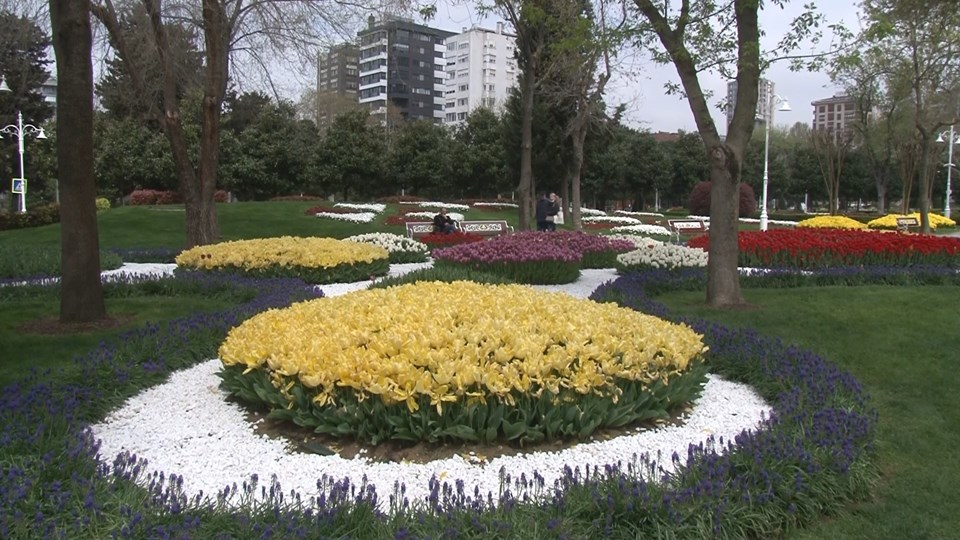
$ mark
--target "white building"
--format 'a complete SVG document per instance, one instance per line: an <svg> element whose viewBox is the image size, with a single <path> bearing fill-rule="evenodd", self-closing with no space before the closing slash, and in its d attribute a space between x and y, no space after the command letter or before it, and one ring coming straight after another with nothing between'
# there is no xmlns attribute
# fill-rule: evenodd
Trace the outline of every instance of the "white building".
<svg viewBox="0 0 960 540"><path fill-rule="evenodd" d="M519 72L515 55L515 36L504 32L504 24L499 22L495 31L476 27L468 29L464 28L462 33L446 38L444 60L445 66L444 123L450 125L464 121L470 112L479 107L486 107L497 113L501 113L511 89L516 85Z"/></svg>
<svg viewBox="0 0 960 540"><path fill-rule="evenodd" d="M764 78L760 78L758 86L758 99L756 109L756 116L755 121L758 123L765 123L772 118L771 99L774 95L774 83ZM738 84L735 80L729 82L727 86L726 115L727 127L732 122L736 101Z"/></svg>

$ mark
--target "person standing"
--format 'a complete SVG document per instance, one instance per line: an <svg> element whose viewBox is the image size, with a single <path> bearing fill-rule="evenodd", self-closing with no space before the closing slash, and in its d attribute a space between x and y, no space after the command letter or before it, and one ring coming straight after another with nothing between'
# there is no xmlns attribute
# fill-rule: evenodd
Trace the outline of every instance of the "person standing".
<svg viewBox="0 0 960 540"><path fill-rule="evenodd" d="M550 224L547 218L550 216L553 205L545 192L541 192L535 207L535 214L537 225L537 231L542 232L550 230Z"/></svg>
<svg viewBox="0 0 960 540"><path fill-rule="evenodd" d="M546 220L547 222L547 231L556 231L556 217L560 211L559 199L555 193L550 193L549 200L548 198L549 203Z"/></svg>

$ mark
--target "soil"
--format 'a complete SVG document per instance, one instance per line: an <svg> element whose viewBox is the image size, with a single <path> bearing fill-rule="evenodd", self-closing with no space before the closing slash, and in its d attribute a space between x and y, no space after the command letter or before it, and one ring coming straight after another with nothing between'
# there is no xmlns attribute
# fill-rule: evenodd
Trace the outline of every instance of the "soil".
<svg viewBox="0 0 960 540"><path fill-rule="evenodd" d="M248 410L247 419L254 427L256 433L272 438L286 441L289 449L294 452L327 455L336 454L346 459L362 456L375 462L402 462L425 463L459 455L469 462L483 464L494 458L540 451L556 451L575 446L583 442L602 441L664 425L681 425L689 409L685 407L673 414L669 419L621 428L598 430L589 439L582 441L570 440L528 444L522 447L508 443L412 443L405 441L387 441L374 445L350 439L341 439L325 434L319 434L291 423L267 419L265 412Z"/></svg>

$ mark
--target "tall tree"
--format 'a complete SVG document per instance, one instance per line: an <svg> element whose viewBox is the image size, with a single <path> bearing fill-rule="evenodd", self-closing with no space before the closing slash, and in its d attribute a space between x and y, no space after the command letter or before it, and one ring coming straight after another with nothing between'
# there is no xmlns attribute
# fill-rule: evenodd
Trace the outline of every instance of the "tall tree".
<svg viewBox="0 0 960 540"><path fill-rule="evenodd" d="M455 149L459 158L453 162L454 174L457 178L461 196L472 197L493 196L505 191L509 191L515 186L506 183L506 161L504 143L501 137L501 119L489 108L481 107L471 111L463 123L459 125L454 135Z"/></svg>
<svg viewBox="0 0 960 540"><path fill-rule="evenodd" d="M885 55L893 59L889 85L909 89L918 155L914 164L919 182L919 203L922 231L928 233L930 229L928 215L932 190L931 183L935 170L931 157L939 129L958 122L957 110L960 86L960 13L955 2L945 2L938 0L864 0L863 6L868 22L865 37ZM910 142L902 141L901 148L910 148Z"/></svg>
<svg viewBox="0 0 960 540"><path fill-rule="evenodd" d="M824 181L828 198L828 210L831 215L837 214L839 208L840 188L843 166L853 140L850 134L842 132L831 132L821 129L811 131L811 141L816 154Z"/></svg>
<svg viewBox="0 0 960 540"><path fill-rule="evenodd" d="M646 25L641 25L638 38L658 61L675 65L683 93L686 97L702 140L708 161L711 184L711 218L706 302L715 307L745 304L740 286L738 268L738 211L740 172L745 149L753 132L760 74L767 60L761 56L760 42L761 32L758 15L760 0L734 0L720 5L710 0L681 0L678 7L670 0L632 0ZM734 64L737 89L734 113L725 138L720 137L700 80L700 72L718 68L723 75L730 75ZM818 37L811 33L822 20L809 10L793 21L791 33L778 43L780 54L788 54L798 47L803 36ZM786 0L773 0L772 5L781 6Z"/></svg>
<svg viewBox="0 0 960 540"><path fill-rule="evenodd" d="M100 277L99 245L95 203L96 191L93 162L93 74L91 58L92 40L89 6L89 0L50 0L50 13L59 84L57 105L58 159L61 199L60 217L62 270L60 304L60 323L90 322L106 318L106 311Z"/></svg>
<svg viewBox="0 0 960 540"><path fill-rule="evenodd" d="M289 52L284 56L292 60L312 61L319 42L331 29L342 29L356 19L358 4L293 0L288 2L229 0L201 0L199 8L192 2L180 0L163 3L159 0L142 0L150 25L150 48L160 68L162 87L162 108L154 104L147 104L162 126L171 146L186 210L186 246L214 243L220 236L214 197L220 157L220 117L229 79L230 65L256 67L269 79L267 52L283 49ZM200 152L196 164L191 158L185 134L178 93L178 72L168 23L187 21L203 36L203 58L205 68L202 85ZM140 95L148 95L142 73L134 69L132 47L123 32L113 0L97 0L92 10L106 28ZM251 78L257 70L251 69L244 74Z"/></svg>

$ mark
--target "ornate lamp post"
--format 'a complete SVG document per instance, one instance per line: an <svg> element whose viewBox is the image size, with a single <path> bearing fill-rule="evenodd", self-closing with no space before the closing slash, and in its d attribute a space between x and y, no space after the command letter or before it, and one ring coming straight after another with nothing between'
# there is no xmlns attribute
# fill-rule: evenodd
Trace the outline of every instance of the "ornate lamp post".
<svg viewBox="0 0 960 540"><path fill-rule="evenodd" d="M18 140L19 162L19 169L20 173L19 178L12 179L12 193L20 194L19 213L26 213L27 181L24 174L24 155L25 151L24 140L25 135L36 134L37 139L45 139L47 138L42 128L29 124L24 124L23 119L22 112L18 111L16 124L10 124L0 128L0 133L16 136ZM10 90L4 79L0 78L0 92L9 92Z"/></svg>
<svg viewBox="0 0 960 540"><path fill-rule="evenodd" d="M764 170L763 174L762 195L760 222L760 230L765 232L768 228L768 214L767 209L768 187L768 158L770 125L773 120L773 111L775 103L782 103L781 107L777 110L786 112L792 110L786 98L784 98L776 94L771 94L768 105L769 117L765 122Z"/></svg>
<svg viewBox="0 0 960 540"><path fill-rule="evenodd" d="M954 165L952 161L953 155L953 147L955 143L960 143L955 136L954 126L952 124L949 130L940 133L937 139L938 143L948 142L948 147L947 151L948 155L946 164L947 170L947 174L945 198L944 209L944 216L949 219L951 218L951 209L950 207L952 195L951 184L951 175ZM944 135L948 135L945 140Z"/></svg>

